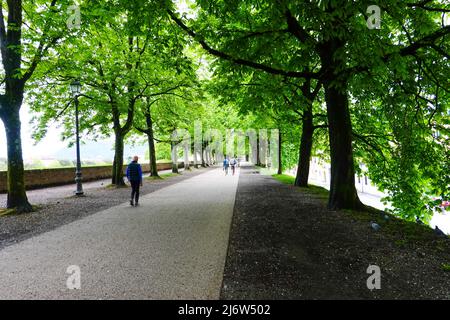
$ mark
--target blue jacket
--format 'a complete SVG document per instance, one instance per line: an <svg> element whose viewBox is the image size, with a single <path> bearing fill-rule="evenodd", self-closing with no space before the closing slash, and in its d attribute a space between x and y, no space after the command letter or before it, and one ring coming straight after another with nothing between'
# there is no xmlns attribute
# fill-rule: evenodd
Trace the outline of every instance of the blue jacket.
<svg viewBox="0 0 450 320"><path fill-rule="evenodd" d="M133 161L127 166L126 175L129 181L133 181L133 182L137 181L142 182L142 170L141 165L136 162Z"/></svg>

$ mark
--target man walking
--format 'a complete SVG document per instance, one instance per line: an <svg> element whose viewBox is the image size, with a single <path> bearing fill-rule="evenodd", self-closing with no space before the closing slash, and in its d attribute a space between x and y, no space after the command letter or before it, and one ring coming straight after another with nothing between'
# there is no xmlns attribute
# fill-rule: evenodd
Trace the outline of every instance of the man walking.
<svg viewBox="0 0 450 320"><path fill-rule="evenodd" d="M225 175L228 175L229 163L229 162L228 158L225 158L223 162L223 170L225 171Z"/></svg>
<svg viewBox="0 0 450 320"><path fill-rule="evenodd" d="M143 184L142 175L142 169L140 164L138 164L138 160L139 160L138 156L134 156L132 162L128 165L126 173L127 178L131 185L132 189L130 204L132 206L138 206L139 202L139 192L140 186L144 185Z"/></svg>

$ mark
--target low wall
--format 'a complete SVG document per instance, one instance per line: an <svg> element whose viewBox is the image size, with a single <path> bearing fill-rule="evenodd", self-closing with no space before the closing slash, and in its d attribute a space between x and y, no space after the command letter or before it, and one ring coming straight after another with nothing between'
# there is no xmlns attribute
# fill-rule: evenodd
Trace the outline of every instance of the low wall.
<svg viewBox="0 0 450 320"><path fill-rule="evenodd" d="M75 168L58 168L54 169L28 170L25 171L25 184L27 190L36 189L45 187L69 184L75 183ZM112 166L101 166L97 167L82 167L83 181L91 181L110 178L112 177ZM7 193L7 172L0 171L0 193ZM158 171L169 170L172 168L172 163L158 163L157 165ZM148 163L146 164L141 164L144 172L150 172L150 167ZM178 167L184 167L184 163L180 163ZM126 169L126 166L124 166L124 173Z"/></svg>

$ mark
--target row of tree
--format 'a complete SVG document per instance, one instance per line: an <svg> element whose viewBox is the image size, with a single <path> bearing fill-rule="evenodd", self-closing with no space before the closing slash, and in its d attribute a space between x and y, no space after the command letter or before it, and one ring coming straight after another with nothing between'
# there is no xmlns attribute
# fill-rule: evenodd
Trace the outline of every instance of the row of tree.
<svg viewBox="0 0 450 320"><path fill-rule="evenodd" d="M262 113L278 120L280 126L289 126L285 131L290 132L289 123L296 118L301 128L296 185L306 186L308 180L309 160L315 146L316 153L329 154L331 165L329 209L367 209L359 200L355 187L354 178L361 162L367 165L369 175L376 184L388 193L397 213L407 218L429 215L426 206L434 196L448 198L450 193L449 98L450 45L449 4L441 1L384 1L378 5L382 13L380 29L368 28L367 8L374 4L370 1L237 1L219 0L214 2L198 0L194 18L183 18L169 10L170 17L206 51L216 58L215 75L223 80L217 83L216 92L225 92L229 99L237 102L242 110Z"/></svg>
<svg viewBox="0 0 450 320"><path fill-rule="evenodd" d="M26 196L21 143L21 126L19 112L23 103L28 103L34 115L34 139L39 142L46 134L48 127L55 123L63 127L63 139L74 144L74 101L68 87L72 81L77 80L83 84L82 93L79 97L82 139L96 140L102 138L113 137L115 151L112 183L119 187L124 185L123 173L124 143L136 143L138 133L145 136L148 143L152 177L157 175L155 142L170 143L173 150L177 142L171 141L171 133L176 129L184 129L193 133L193 120L202 120L205 127L225 128L225 123L215 120L217 106L213 99L202 99L202 79L206 80L208 71L202 69L201 55L193 48L188 45L188 37L170 18L166 10L176 8L170 1L82 1L75 8L72 1L60 0L48 1L42 0L31 3L19 1L0 1L0 38L2 45L2 60L4 72L3 86L5 93L0 96L0 116L6 128L8 151L8 208L15 208L19 212L28 212L33 210ZM211 162L211 155L201 153L200 164L205 166Z"/></svg>
<svg viewBox="0 0 450 320"><path fill-rule="evenodd" d="M83 93L80 98L83 138L94 139L113 136L115 140L113 184L123 185L123 147L126 142L135 141L137 132L145 136L149 145L152 173L156 174L155 142L170 143L170 134L175 129L186 129L193 135L194 120L202 120L204 128L280 128L282 168L298 166L296 185L307 186L310 158L315 153L329 158L332 166L329 205L330 209L367 209L358 199L354 178L361 162L367 165L369 177L388 193L397 213L407 217L426 214L425 205L432 196L450 197L449 98L449 26L445 19L450 10L449 5L437 0L404 1L389 0L379 4L382 14L381 29L372 29L367 26L369 1L339 1L329 0L298 2L280 0L248 1L244 0L188 1L190 11L181 15L172 0L142 1L134 0L80 1L81 28L67 29L67 10L73 3L63 0L26 2L12 0L1 3L0 35L4 73L4 93L0 97L0 116L5 125L8 143L8 207L24 211L32 210L24 192L19 111L25 97L35 113L35 139L43 138L49 124L56 121L65 125L64 138L73 143L73 100L66 87L74 78L83 82ZM203 54L207 54L211 74L204 69Z"/></svg>

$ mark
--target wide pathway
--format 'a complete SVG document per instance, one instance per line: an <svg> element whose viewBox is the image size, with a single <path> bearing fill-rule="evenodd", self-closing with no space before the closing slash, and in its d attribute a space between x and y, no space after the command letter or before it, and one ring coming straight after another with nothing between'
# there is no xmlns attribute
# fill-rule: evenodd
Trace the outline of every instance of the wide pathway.
<svg viewBox="0 0 450 320"><path fill-rule="evenodd" d="M219 297L228 243L229 232L239 176L225 176L221 170L216 169L144 196L139 207L135 208L125 204L106 210L6 248L0 251L0 299L215 299ZM80 272L80 289L68 289L77 285L78 267Z"/></svg>

